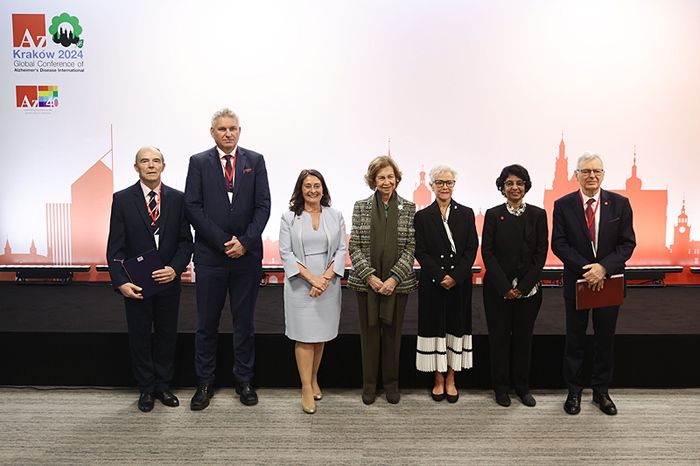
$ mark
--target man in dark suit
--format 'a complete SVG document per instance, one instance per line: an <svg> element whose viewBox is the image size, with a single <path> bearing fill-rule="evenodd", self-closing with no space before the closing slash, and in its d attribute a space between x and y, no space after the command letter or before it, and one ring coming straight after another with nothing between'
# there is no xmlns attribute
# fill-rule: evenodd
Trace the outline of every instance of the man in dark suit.
<svg viewBox="0 0 700 466"><path fill-rule="evenodd" d="M212 118L210 133L217 146L190 157L185 193L187 215L195 230L195 263L198 316L196 339L195 369L198 381L197 389L191 401L191 410L201 410L207 407L212 396L215 377L218 327L223 306L228 292L233 323L234 377L236 381L236 392L244 405L257 405L258 398L252 383L255 352L253 314L262 272L262 234L270 214L270 195L265 161L262 155L237 146L241 130L238 117L230 110L225 108L216 112Z"/></svg>
<svg viewBox="0 0 700 466"><path fill-rule="evenodd" d="M112 284L124 297L133 370L140 392L138 407L143 412L152 411L155 399L159 399L165 406L179 406L178 398L170 392L169 385L173 375L180 293L180 275L190 262L193 248L191 231L185 215L183 193L161 183L161 173L165 167L164 159L160 151L153 147L144 147L137 152L134 167L140 179L136 184L114 194L111 213L107 257ZM152 277L158 283L164 285L175 282L152 296L145 298L141 295L142 288L131 281L122 266L123 261L140 255L153 249L157 250L164 267L153 272Z"/></svg>
<svg viewBox="0 0 700 466"><path fill-rule="evenodd" d="M631 256L636 245L631 206L628 199L620 195L600 189L604 174L603 162L600 155L585 153L578 159L576 173L581 189L555 201L553 217L552 250L564 264L564 293L566 312L566 338L564 360L564 377L568 387L568 395L563 409L573 415L580 413L581 392L583 388L583 369L586 334L590 310L576 310L575 297L576 280L583 278L593 290L603 289L605 277L624 272L626 262ZM618 411L607 391L613 375L613 349L615 330L619 306L591 309L594 332L594 347L592 379L593 401L605 414L615 415Z"/></svg>

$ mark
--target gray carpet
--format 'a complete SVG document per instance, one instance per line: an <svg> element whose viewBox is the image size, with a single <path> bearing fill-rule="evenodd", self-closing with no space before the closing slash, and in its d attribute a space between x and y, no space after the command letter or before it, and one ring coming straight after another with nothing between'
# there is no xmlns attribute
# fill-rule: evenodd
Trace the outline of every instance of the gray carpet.
<svg viewBox="0 0 700 466"><path fill-rule="evenodd" d="M359 390L328 390L313 416L301 412L298 389L259 389L260 405L253 407L242 407L230 389L217 392L209 408L201 412L190 412L188 405L192 389L176 390L184 406L169 409L158 402L152 413L143 414L136 409L137 392L126 390L41 390L0 388L0 463L5 464L456 464L698 464L700 460L700 390L618 390L611 393L621 414L607 417L590 403L590 392L585 392L580 416L568 416L562 411L564 392L534 392L539 405L529 409L515 400L509 409L494 404L490 391L463 391L458 404L434 403L425 391L404 391L400 405L390 405L381 397L373 406L362 405Z"/></svg>

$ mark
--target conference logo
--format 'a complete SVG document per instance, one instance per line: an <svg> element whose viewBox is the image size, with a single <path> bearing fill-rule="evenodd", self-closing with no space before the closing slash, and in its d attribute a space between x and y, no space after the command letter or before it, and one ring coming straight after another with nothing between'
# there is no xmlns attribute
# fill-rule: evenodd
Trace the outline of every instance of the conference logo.
<svg viewBox="0 0 700 466"><path fill-rule="evenodd" d="M59 88L55 85L18 85L16 88L16 107L28 110L32 110L41 109L38 111L45 111L53 109L59 106Z"/></svg>
<svg viewBox="0 0 700 466"><path fill-rule="evenodd" d="M13 64L15 72L84 72L84 29L78 17L66 12L53 16L37 13L12 13Z"/></svg>

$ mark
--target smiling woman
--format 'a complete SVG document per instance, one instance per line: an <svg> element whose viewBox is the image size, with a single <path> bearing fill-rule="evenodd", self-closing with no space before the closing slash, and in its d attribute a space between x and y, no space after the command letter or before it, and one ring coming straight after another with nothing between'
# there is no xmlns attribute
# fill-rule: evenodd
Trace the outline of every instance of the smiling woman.
<svg viewBox="0 0 700 466"><path fill-rule="evenodd" d="M363 387L362 400L366 405L375 402L380 353L382 357L383 382L387 401L395 405L400 399L398 379L399 373L399 355L403 318L408 294L416 288L416 279L413 269L415 244L413 222L415 205L399 196L395 190L402 178L402 174L396 162L388 156L378 156L370 162L365 177L366 184L376 192L368 198L356 201L353 209L352 226L349 248L352 267L347 285L356 292L360 324L363 368Z"/></svg>

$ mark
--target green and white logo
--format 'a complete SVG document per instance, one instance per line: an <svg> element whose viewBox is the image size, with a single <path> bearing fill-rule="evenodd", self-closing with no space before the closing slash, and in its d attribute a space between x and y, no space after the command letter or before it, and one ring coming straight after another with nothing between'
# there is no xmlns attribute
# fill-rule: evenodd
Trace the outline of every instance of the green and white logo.
<svg viewBox="0 0 700 466"><path fill-rule="evenodd" d="M54 43L60 44L65 47L75 44L78 48L82 48L83 44L83 39L79 38L83 31L83 29L77 17L73 16L66 12L64 12L59 15L52 18L51 24L49 27L49 32L51 35Z"/></svg>

